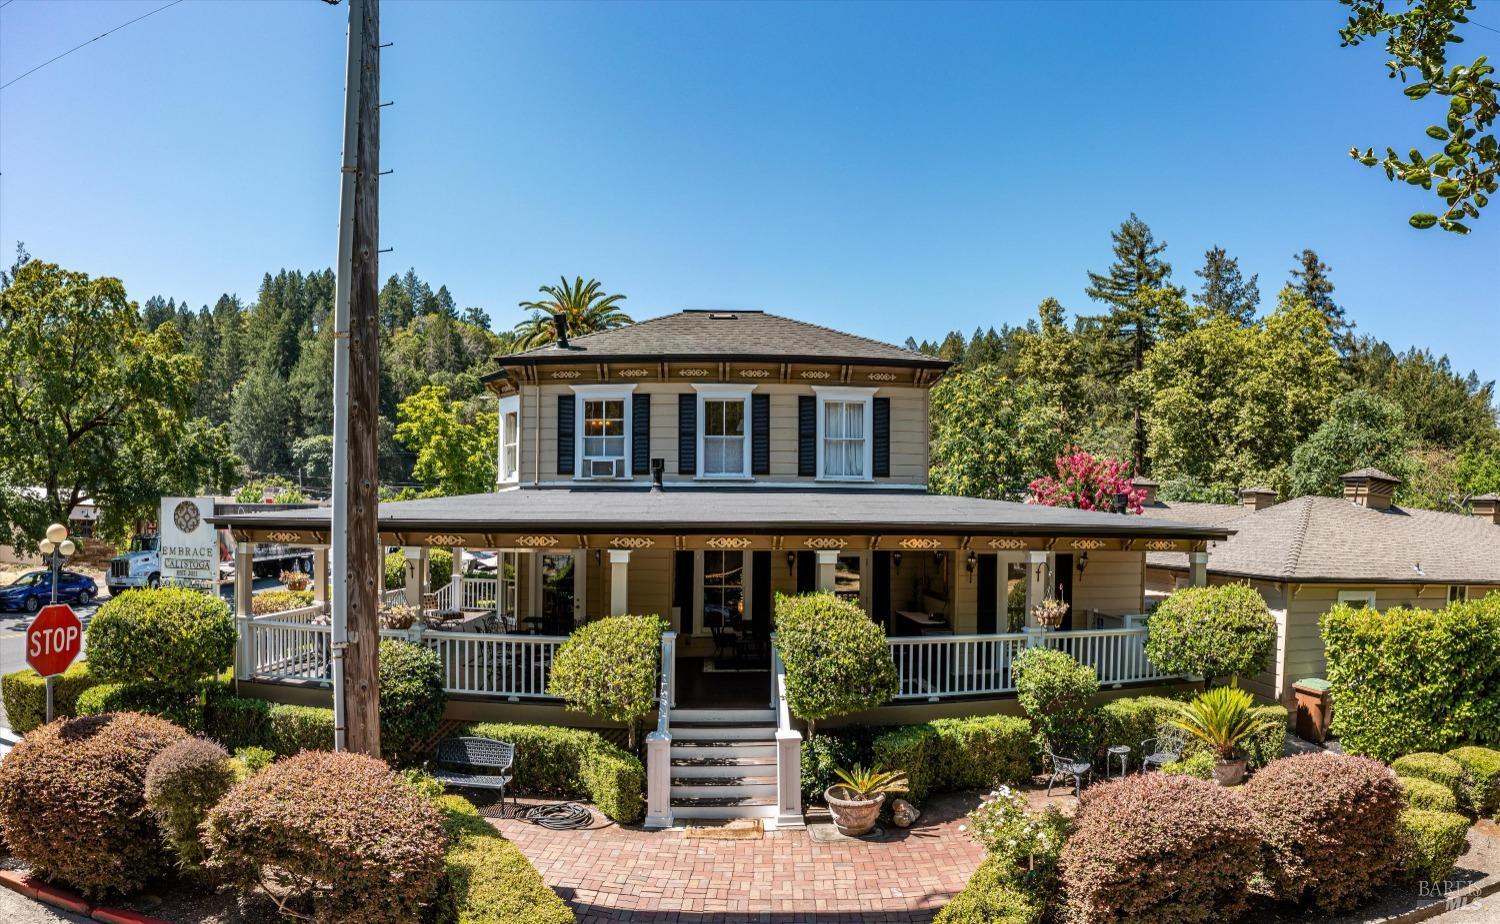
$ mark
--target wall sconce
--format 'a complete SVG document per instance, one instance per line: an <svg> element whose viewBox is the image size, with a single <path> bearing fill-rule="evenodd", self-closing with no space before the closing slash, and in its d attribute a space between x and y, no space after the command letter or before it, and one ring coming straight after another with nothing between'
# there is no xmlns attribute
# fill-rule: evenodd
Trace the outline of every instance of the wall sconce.
<svg viewBox="0 0 1500 924"><path fill-rule="evenodd" d="M593 553L594 561L596 565L601 563L602 559L602 550L595 549Z"/></svg>
<svg viewBox="0 0 1500 924"><path fill-rule="evenodd" d="M977 565L977 554L971 549L967 555L965 561L965 570L971 582Z"/></svg>
<svg viewBox="0 0 1500 924"><path fill-rule="evenodd" d="M786 560L789 574L794 571L796 562L796 554L793 550L786 553Z"/></svg>
<svg viewBox="0 0 1500 924"><path fill-rule="evenodd" d="M937 564L940 566L944 565L945 561L945 552L940 550L932 553Z"/></svg>
<svg viewBox="0 0 1500 924"><path fill-rule="evenodd" d="M892 552L891 559L896 571L899 572L902 559L902 553L900 550Z"/></svg>
<svg viewBox="0 0 1500 924"><path fill-rule="evenodd" d="M1077 560L1076 565L1076 569L1080 579L1081 580L1088 563L1088 553L1084 552Z"/></svg>

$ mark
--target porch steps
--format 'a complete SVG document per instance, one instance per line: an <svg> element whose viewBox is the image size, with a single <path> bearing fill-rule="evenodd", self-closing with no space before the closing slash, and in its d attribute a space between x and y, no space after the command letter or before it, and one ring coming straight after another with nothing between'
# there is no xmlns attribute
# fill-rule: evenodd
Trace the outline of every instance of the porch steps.
<svg viewBox="0 0 1500 924"><path fill-rule="evenodd" d="M673 817L688 819L725 819L776 816L776 772L775 713L769 709L673 709L670 714L672 741L670 750L671 772L670 797Z"/></svg>

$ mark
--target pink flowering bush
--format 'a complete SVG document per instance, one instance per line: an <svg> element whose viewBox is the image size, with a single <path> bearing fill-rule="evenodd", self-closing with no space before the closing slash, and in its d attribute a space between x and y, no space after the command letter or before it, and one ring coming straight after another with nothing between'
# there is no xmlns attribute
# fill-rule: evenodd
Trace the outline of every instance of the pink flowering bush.
<svg viewBox="0 0 1500 924"><path fill-rule="evenodd" d="M1070 507L1087 510L1113 511L1115 495L1124 494L1127 498L1127 513L1141 514L1145 491L1132 486L1128 463L1122 460L1097 457L1075 446L1067 453L1058 456L1055 461L1058 474L1040 477L1030 482L1028 502L1051 506Z"/></svg>

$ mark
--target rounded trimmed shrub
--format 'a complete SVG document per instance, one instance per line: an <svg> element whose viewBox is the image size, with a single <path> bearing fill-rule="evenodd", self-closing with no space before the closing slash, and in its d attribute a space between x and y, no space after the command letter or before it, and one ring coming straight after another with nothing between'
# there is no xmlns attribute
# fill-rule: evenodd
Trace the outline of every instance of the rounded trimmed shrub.
<svg viewBox="0 0 1500 924"><path fill-rule="evenodd" d="M1456 759L1432 752L1418 752L1400 757L1391 763L1391 769L1400 776L1430 780L1446 788L1458 798L1460 792L1460 786L1464 773L1462 765Z"/></svg>
<svg viewBox="0 0 1500 924"><path fill-rule="evenodd" d="M167 747L188 739L187 732L159 718L132 712L60 720L30 732L0 764L0 821L12 853L42 875L59 878L93 897L109 891L132 891L168 868L168 859L156 821L145 804L145 780L150 762Z"/></svg>
<svg viewBox="0 0 1500 924"><path fill-rule="evenodd" d="M1233 919L1247 908L1250 879L1261 871L1258 833L1239 793L1196 778L1151 773L1096 785L1085 790L1076 815L1074 832L1063 849L1060 864L1065 901L1062 919L1080 924L1102 921L1136 924L1185 924Z"/></svg>
<svg viewBox="0 0 1500 924"><path fill-rule="evenodd" d="M144 792L146 803L156 818L163 835L184 868L193 869L201 864L205 855L198 830L208 812L236 782L235 770L227 751L215 742L198 737L173 743L155 756L147 767Z"/></svg>
<svg viewBox="0 0 1500 924"><path fill-rule="evenodd" d="M1401 855L1396 845L1397 817L1404 806L1400 786L1390 769L1373 759L1320 752L1276 759L1253 775L1241 789L1263 832L1268 879L1277 898L1296 903L1307 901L1325 914L1353 907L1375 892L1395 874Z"/></svg>
<svg viewBox="0 0 1500 924"><path fill-rule="evenodd" d="M206 677L217 674L233 664L237 633L235 621L226 602L218 597L183 588L165 588L154 590L140 590L114 597L100 607L87 628L87 646L90 669L99 681L138 684L151 684L170 689L190 690Z"/></svg>
<svg viewBox="0 0 1500 924"><path fill-rule="evenodd" d="M1027 649L1013 661L1012 670L1018 701L1041 740L1048 743L1061 754L1080 756L1092 753L1093 735L1091 701L1099 693L1095 668L1082 665L1066 652L1050 648L1034 647Z"/></svg>
<svg viewBox="0 0 1500 924"><path fill-rule="evenodd" d="M790 712L808 722L811 731L818 720L854 713L880 706L892 699L899 690L899 678L882 628L871 620L857 604L840 598L830 592L793 595L776 594L774 608L777 649L785 666L787 702Z"/></svg>
<svg viewBox="0 0 1500 924"><path fill-rule="evenodd" d="M0 677L0 694L11 729L23 735L45 723L46 680L29 667ZM56 717L70 717L76 715L76 700L81 693L98 683L85 661L77 661L54 680L54 704Z"/></svg>
<svg viewBox="0 0 1500 924"><path fill-rule="evenodd" d="M661 657L661 636L668 628L667 622L656 615L619 615L596 620L576 629L558 649L552 664L547 693L565 700L568 709L585 713L596 718L624 723L628 730L631 749L635 744L636 723L654 708Z"/></svg>
<svg viewBox="0 0 1500 924"><path fill-rule="evenodd" d="M1437 811L1412 807L1402 810L1398 819L1403 876L1411 881L1441 882L1453 871L1457 859L1464 849L1469 823L1465 816L1449 811Z"/></svg>
<svg viewBox="0 0 1500 924"><path fill-rule="evenodd" d="M439 727L447 700L441 660L436 651L428 647L400 640L386 639L379 644L379 715L382 753L397 765L419 763L427 757Z"/></svg>
<svg viewBox="0 0 1500 924"><path fill-rule="evenodd" d="M1481 746L1464 746L1449 751L1444 755L1459 763L1463 771L1459 793L1462 804L1477 815L1495 817L1500 816L1500 751Z"/></svg>
<svg viewBox="0 0 1500 924"><path fill-rule="evenodd" d="M1457 800L1451 790L1440 784L1424 778L1398 776L1398 781L1405 797L1406 804L1412 808L1453 813L1457 808Z"/></svg>
<svg viewBox="0 0 1500 924"><path fill-rule="evenodd" d="M268 709L265 746L278 756L292 755L305 751L327 751L333 749L335 742L334 714L332 708L275 703Z"/></svg>
<svg viewBox="0 0 1500 924"><path fill-rule="evenodd" d="M1151 662L1166 673L1203 676L1206 689L1215 678L1255 675L1265 669L1275 649L1277 625L1261 595L1250 584L1234 584L1180 588L1162 601L1151 613L1145 652Z"/></svg>
<svg viewBox="0 0 1500 924"><path fill-rule="evenodd" d="M376 924L397 924L418 919L426 905L435 898L447 842L436 807L428 799L398 781L384 761L354 753L306 752L277 762L238 784L210 811L203 827L209 868L221 870L246 891L263 882L274 882L298 911L319 920L354 920Z"/></svg>

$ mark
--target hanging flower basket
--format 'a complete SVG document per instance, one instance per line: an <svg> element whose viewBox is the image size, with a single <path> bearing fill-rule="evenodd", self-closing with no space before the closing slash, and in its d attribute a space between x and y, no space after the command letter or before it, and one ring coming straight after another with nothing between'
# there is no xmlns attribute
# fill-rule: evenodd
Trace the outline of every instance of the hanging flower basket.
<svg viewBox="0 0 1500 924"><path fill-rule="evenodd" d="M1048 596L1031 609L1033 617L1039 625L1049 629L1055 629L1059 627L1070 608L1068 603Z"/></svg>

